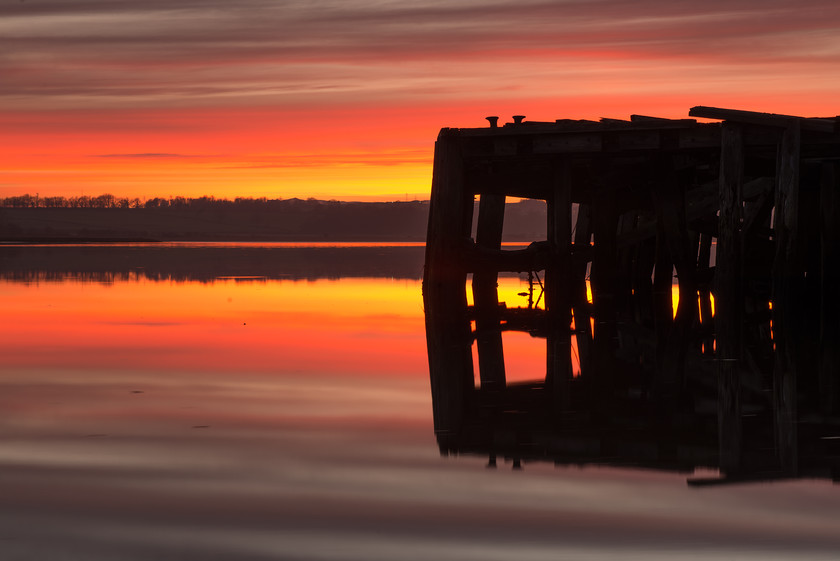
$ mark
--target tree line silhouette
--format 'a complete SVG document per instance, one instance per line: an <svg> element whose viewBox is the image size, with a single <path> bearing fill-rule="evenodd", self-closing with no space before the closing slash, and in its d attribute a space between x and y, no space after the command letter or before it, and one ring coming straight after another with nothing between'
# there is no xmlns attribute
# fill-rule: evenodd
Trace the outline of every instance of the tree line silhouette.
<svg viewBox="0 0 840 561"><path fill-rule="evenodd" d="M41 197L37 194L33 196L29 194L0 198L0 207L7 208L118 208L122 209L159 208L197 208L243 206L268 206L281 204L286 200L281 198L271 199L264 197L255 198L251 197L238 197L234 199L218 198L211 196L203 196L195 198L189 198L181 196L164 198L158 197L142 200L138 198L118 197L108 193L96 196L89 196L85 195L68 197L58 196ZM312 201L336 204L340 201L318 201L311 197L308 201Z"/></svg>
<svg viewBox="0 0 840 561"><path fill-rule="evenodd" d="M204 196L195 198L179 197L149 199L144 201L105 194L92 197L43 197L27 195L0 198L0 241L115 240L172 241L421 241L425 239L429 206L428 201L365 202L289 198L285 199L239 197L232 200ZM506 206L505 240L543 239L546 220L544 201L524 201Z"/></svg>

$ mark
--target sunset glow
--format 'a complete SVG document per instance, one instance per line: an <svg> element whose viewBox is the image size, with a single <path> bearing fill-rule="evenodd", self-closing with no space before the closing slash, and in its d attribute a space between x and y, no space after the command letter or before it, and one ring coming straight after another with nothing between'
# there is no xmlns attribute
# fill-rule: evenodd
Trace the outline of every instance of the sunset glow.
<svg viewBox="0 0 840 561"><path fill-rule="evenodd" d="M525 114L530 119L626 117L633 113L682 118L694 104L813 116L835 116L840 83L836 67L840 46L840 4L821 0L756 4L752 2L568 2L413 2L330 1L317 4L255 0L221 4L198 0L177 3L116 1L102 2L6 2L0 9L0 32L4 39L0 94L0 196L30 194L75 196L111 193L120 197L195 196L404 200L428 197L433 143L440 127L484 127L483 116Z"/></svg>

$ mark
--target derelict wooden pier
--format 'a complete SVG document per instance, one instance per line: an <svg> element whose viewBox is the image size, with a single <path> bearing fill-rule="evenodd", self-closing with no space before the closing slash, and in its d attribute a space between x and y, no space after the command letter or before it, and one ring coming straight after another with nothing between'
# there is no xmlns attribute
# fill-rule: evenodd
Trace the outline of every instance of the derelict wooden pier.
<svg viewBox="0 0 840 561"><path fill-rule="evenodd" d="M760 469L788 475L820 471L836 479L840 464L840 358L840 119L810 118L695 106L687 119L675 120L633 115L629 120L530 122L519 116L500 127L494 117L486 128L441 129L436 145L423 285L435 427L442 452L487 450L558 458L571 426L591 433L616 411L624 424L641 416L672 435L678 429L695 441L694 456L732 475ZM525 388L506 384L503 332L519 329L546 339L545 380ZM505 197L541 198L547 205L547 237L519 250L504 250L501 246ZM497 277L505 271L544 276L544 307L512 308L498 302ZM679 289L678 309L672 310L672 285ZM477 346L478 372L473 371L472 344ZM474 304L467 305L468 279Z"/></svg>

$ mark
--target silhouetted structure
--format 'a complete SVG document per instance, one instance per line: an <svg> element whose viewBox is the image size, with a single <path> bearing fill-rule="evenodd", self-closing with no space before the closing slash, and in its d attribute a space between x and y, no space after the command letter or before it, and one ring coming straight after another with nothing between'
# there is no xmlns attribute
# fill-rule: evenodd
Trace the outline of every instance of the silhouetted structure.
<svg viewBox="0 0 840 561"><path fill-rule="evenodd" d="M719 467L729 479L805 476L840 477L840 214L840 126L837 119L807 118L694 106L690 116L724 121L711 123L632 116L630 120L527 122L520 116L500 128L492 117L489 129L441 129L436 146L424 275L424 297L435 428L441 452L504 455L514 460L539 458L564 463L592 462L665 468ZM544 199L548 204L547 238L521 251L503 251L500 246L506 196ZM546 381L533 385L507 385L502 332L519 329L546 339ZM545 308L507 308L498 302L497 279L499 272L545 272ZM672 311L673 273L678 279L679 305ZM480 196L475 233L471 232L474 196ZM471 274L474 306L467 306L466 282ZM475 378L471 346L477 345L478 374Z"/></svg>

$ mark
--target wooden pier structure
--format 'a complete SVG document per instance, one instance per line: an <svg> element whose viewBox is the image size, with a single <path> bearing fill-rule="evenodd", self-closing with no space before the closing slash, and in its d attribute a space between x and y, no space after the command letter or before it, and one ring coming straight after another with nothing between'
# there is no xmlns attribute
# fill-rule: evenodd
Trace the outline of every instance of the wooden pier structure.
<svg viewBox="0 0 840 561"><path fill-rule="evenodd" d="M838 480L840 469L840 118L809 118L697 106L682 120L633 115L627 120L531 122L520 116L501 126L490 116L488 128L442 129L436 142L423 286L435 430L442 453L485 453L494 463L496 454L577 463L616 455L618 449L647 450L641 457L623 456L624 463L710 466L734 480L760 474L784 477L815 473ZM546 339L545 380L527 386L507 383L503 333L515 329ZM541 199L547 204L547 237L518 250L502 249L506 197ZM544 279L543 307L512 308L498 301L497 282L500 273L540 274ZM680 304L672 309L672 287L677 285ZM473 344L477 352L477 373L473 363Z"/></svg>

